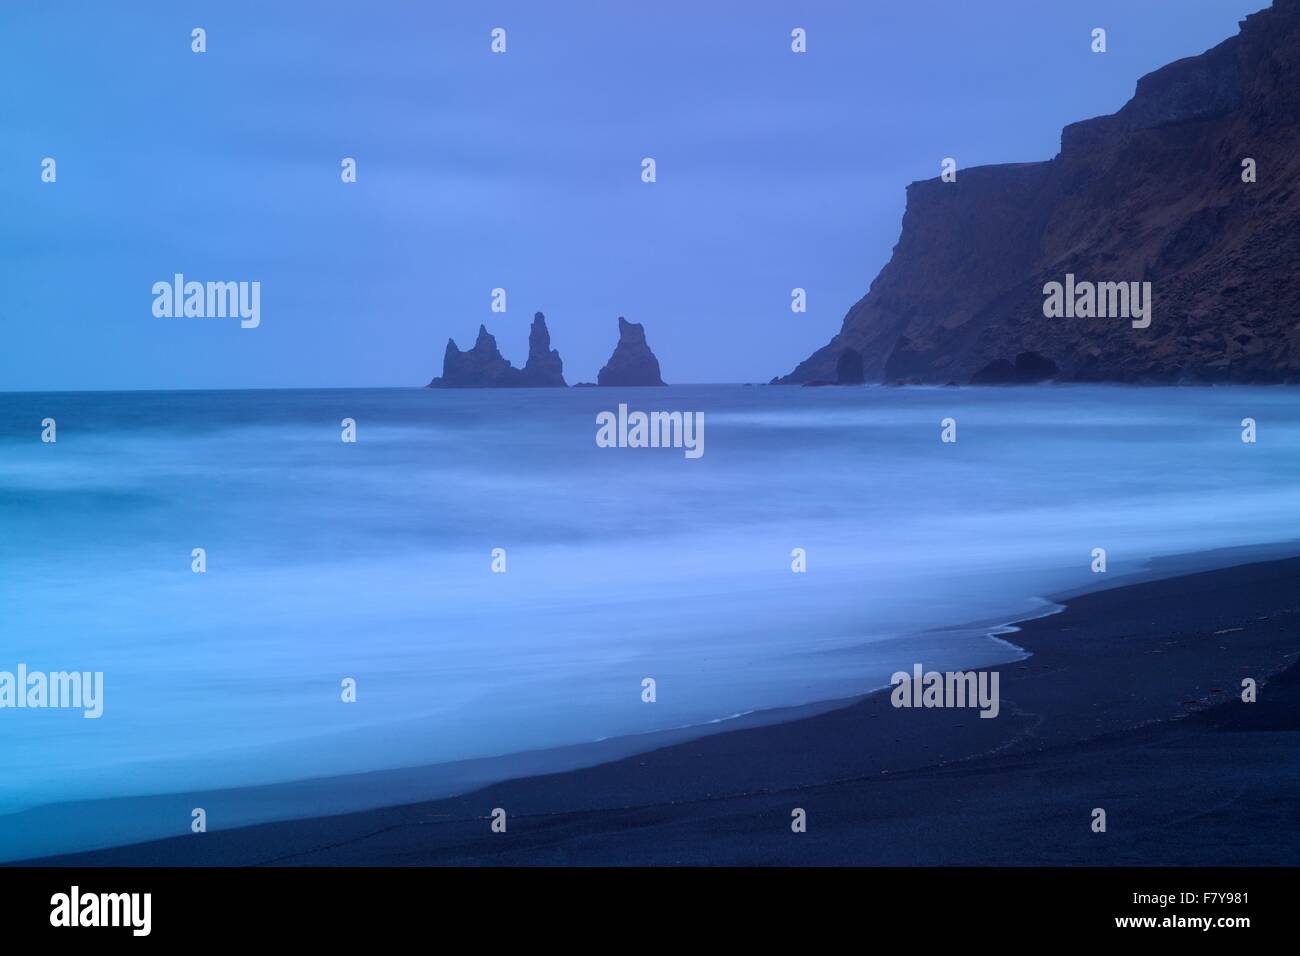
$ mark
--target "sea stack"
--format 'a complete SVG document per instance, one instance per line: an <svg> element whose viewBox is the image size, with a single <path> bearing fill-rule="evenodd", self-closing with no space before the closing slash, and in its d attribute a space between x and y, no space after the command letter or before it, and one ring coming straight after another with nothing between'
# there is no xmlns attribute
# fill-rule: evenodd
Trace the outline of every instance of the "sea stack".
<svg viewBox="0 0 1300 956"><path fill-rule="evenodd" d="M665 386L660 376L659 362L647 344L643 326L638 323L630 323L620 316L618 320L619 326L619 340L610 359L599 372L597 382L601 386Z"/></svg>
<svg viewBox="0 0 1300 956"><path fill-rule="evenodd" d="M559 352L550 348L550 337L543 313L536 312L529 334L529 354L524 368L520 374L519 384L524 387L565 387L566 383L563 376L563 365Z"/></svg>
<svg viewBox="0 0 1300 956"><path fill-rule="evenodd" d="M461 351L453 340L449 340L445 351L443 375L432 380L428 387L435 388L550 387L565 387L560 354L550 348L550 338L543 314L535 314L529 337L529 355L524 369L516 369L501 355L494 337L481 324L475 345L471 350Z"/></svg>
<svg viewBox="0 0 1300 956"><path fill-rule="evenodd" d="M430 381L429 387L500 387L514 384L508 380L518 373L500 353L495 338L481 324L474 348L462 352L450 338L445 349L443 375Z"/></svg>

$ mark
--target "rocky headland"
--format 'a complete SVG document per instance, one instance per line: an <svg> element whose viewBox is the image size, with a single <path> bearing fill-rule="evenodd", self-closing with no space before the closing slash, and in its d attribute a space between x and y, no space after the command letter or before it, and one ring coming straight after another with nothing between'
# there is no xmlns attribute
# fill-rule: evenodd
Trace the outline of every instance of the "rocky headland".
<svg viewBox="0 0 1300 956"><path fill-rule="evenodd" d="M853 381L859 354L865 381L934 383L1063 381L1300 383L1300 20L1300 0L1275 0L1272 7L1245 18L1238 34L1203 54L1176 61L1139 79L1133 98L1117 113L1072 124L1062 131L1060 153L1048 161L958 169L954 182L938 178L910 184L898 244L865 296L850 309L832 340L776 382L788 385ZM1151 283L1151 325L1139 329L1122 317L1044 317L1044 286L1069 274L1094 283Z"/></svg>

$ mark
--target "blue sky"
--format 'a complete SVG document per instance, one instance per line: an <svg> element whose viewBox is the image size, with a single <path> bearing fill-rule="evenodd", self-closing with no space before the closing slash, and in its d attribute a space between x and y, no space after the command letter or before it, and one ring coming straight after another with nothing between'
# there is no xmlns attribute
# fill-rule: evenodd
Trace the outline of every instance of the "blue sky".
<svg viewBox="0 0 1300 956"><path fill-rule="evenodd" d="M644 323L668 382L767 381L824 344L885 262L897 238L907 182L936 176L945 155L965 166L1051 158L1064 124L1120 108L1143 73L1226 39L1264 0L1152 0L936 2L602 2L72 3L10 1L0 11L0 390L422 385L438 372L448 336L467 348L486 322L508 358L522 365L531 315L544 310L570 382L592 381L615 344L617 315ZM154 318L151 286L179 271L191 279L261 281L262 326L243 330L234 320ZM1109 52L1090 53L1090 30L1107 28ZM808 54L790 53L790 30L808 30ZM792 287L808 289L808 313L789 311ZM357 158L358 183L340 183L342 157ZM489 52L492 28L507 29L507 54ZM190 30L207 29L208 53L191 53ZM508 312L489 312L492 288L507 289ZM658 182L640 182L642 157L656 158ZM57 159L57 183L40 182L44 156Z"/></svg>

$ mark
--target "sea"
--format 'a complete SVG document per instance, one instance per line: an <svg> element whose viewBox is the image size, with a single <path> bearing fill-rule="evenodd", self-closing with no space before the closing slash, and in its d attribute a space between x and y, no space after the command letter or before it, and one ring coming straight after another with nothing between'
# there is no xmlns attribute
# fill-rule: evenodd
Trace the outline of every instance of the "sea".
<svg viewBox="0 0 1300 956"><path fill-rule="evenodd" d="M1157 558L1294 542L1300 507L1300 391L1279 387L1151 388L1108 386L806 388L725 385L619 389L459 390L395 389L0 393L0 671L103 673L102 717L73 708L0 708L0 860L190 833L192 804L206 793L210 829L440 795L490 780L600 759L617 740L621 753L861 694L888 685L895 670L973 668L1023 657L1007 624L1059 609L1053 598L1149 575ZM598 416L625 411L703 413L702 455L671 447L600 447ZM244 793L223 816L221 794Z"/></svg>

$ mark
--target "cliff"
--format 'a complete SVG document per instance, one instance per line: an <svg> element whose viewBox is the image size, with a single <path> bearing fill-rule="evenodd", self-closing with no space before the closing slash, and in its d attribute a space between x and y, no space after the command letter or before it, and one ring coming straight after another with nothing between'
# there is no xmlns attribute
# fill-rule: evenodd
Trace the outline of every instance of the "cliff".
<svg viewBox="0 0 1300 956"><path fill-rule="evenodd" d="M861 354L866 381L971 382L1062 380L1138 382L1299 382L1300 372L1300 0L1275 0L1274 6L1242 20L1240 33L1199 56L1179 60L1138 80L1134 97L1117 113L1069 125L1063 130L1059 155L1044 162L959 169L954 183L931 180L910 184L900 237L889 262L846 316L839 334L777 383L843 380L841 359L849 349ZM1148 328L1134 328L1126 318L1045 318L1044 284L1063 281L1067 273L1090 282L1151 282L1152 321ZM1255 160L1257 182L1243 182L1243 159Z"/></svg>
<svg viewBox="0 0 1300 956"><path fill-rule="evenodd" d="M443 376L432 379L428 387L480 388L485 387L565 387L560 354L550 348L550 338L543 313L537 312L530 329L528 358L523 369L514 368L500 353L495 338L481 324L474 348L463 352L449 339L444 356Z"/></svg>

